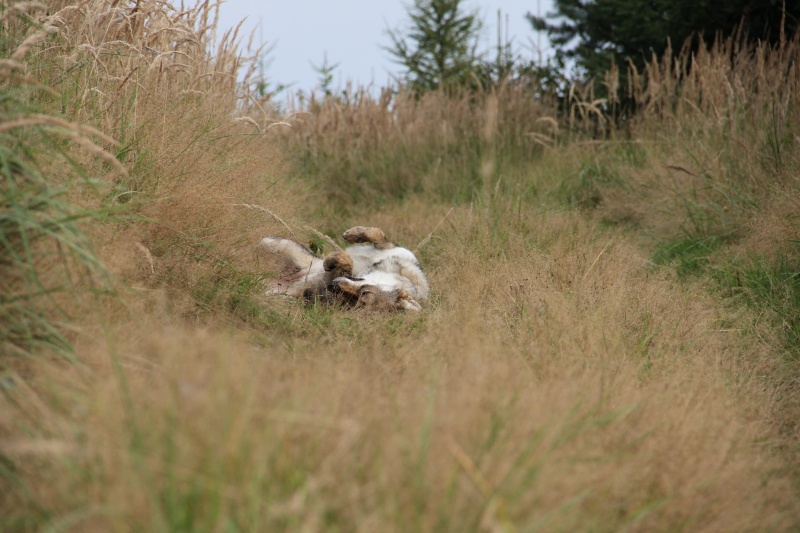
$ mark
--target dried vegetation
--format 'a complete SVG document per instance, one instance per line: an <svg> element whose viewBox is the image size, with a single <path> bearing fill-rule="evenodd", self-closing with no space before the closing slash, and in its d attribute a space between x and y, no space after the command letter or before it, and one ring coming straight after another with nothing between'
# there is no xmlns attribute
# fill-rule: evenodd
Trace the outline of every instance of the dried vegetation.
<svg viewBox="0 0 800 533"><path fill-rule="evenodd" d="M486 92L459 95L350 92L312 102L303 113L279 117L254 87L237 32L215 36L214 4L181 10L164 2L89 1L75 4L13 4L0 8L4 35L0 87L8 95L1 120L4 215L21 212L19 237L3 225L3 314L22 325L4 330L0 366L0 529L70 531L788 531L798 527L798 376L795 325L798 301L798 42L786 41L779 49L739 48L725 42L692 58L653 60L646 73L629 76L635 115L625 116L613 95L599 100L587 86L560 100L536 94L535 87L515 79ZM433 297L420 315L358 313L269 297L262 291L263 261L253 251L259 236L272 232L330 248L323 236L368 223L417 252L429 274ZM67 204L10 202L19 189ZM56 212L64 222L33 234L28 220L50 220Z"/></svg>

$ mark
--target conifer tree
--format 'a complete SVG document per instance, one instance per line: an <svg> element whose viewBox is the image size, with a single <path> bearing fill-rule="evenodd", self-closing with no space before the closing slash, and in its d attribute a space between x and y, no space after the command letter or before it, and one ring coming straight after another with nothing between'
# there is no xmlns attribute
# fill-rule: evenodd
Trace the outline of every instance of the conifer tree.
<svg viewBox="0 0 800 533"><path fill-rule="evenodd" d="M617 64L623 64L629 59L640 68L654 54L661 58L670 42L676 54L689 37L701 37L708 46L719 36L727 37L738 31L738 38L776 43L784 36L792 36L797 29L800 16L800 1L794 0L554 0L554 11L543 17L527 15L534 28L547 33L560 58L573 62L590 76L604 72L609 67L612 55L616 57ZM696 38L693 43L694 48L699 45L700 40Z"/></svg>
<svg viewBox="0 0 800 533"><path fill-rule="evenodd" d="M393 57L394 61L405 67L404 79L416 90L428 90L466 84L470 77L479 67L481 58L477 51L478 39L482 26L476 10L469 11L464 8L465 0L414 0L413 4L407 7L410 21L405 29L386 29L392 45L384 47Z"/></svg>

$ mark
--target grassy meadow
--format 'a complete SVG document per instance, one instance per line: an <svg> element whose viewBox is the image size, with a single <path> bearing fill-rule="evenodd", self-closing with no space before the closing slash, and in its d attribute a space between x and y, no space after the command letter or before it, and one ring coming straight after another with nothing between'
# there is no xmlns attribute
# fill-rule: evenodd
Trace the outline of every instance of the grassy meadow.
<svg viewBox="0 0 800 533"><path fill-rule="evenodd" d="M621 86L618 71L595 83L605 91L575 86L560 100L516 79L466 94L349 91L309 102L301 111L281 112L257 88L257 53L238 32L217 33L215 5L179 6L156 0L67 2L0 4L0 188L0 530L10 532L511 531L797 531L800 518L800 43L788 37L776 50L723 42L690 58L656 59ZM371 314L268 296L263 287L270 274L255 244L268 233L293 238L325 253L344 230L355 225L379 226L393 240L416 252L433 288L421 314Z"/></svg>

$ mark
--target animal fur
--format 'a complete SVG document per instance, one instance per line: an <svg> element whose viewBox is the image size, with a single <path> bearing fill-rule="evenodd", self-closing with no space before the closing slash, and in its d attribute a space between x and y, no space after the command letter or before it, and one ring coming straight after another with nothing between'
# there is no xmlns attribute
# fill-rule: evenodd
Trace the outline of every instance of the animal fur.
<svg viewBox="0 0 800 533"><path fill-rule="evenodd" d="M366 308L378 310L398 310L421 311L421 303L428 297L429 287L426 277L413 253L387 239L383 231L374 227L357 226L346 231L342 236L344 240L352 244L346 250L334 252L323 259L293 240L270 236L263 238L259 245L280 262L281 272L269 289L270 293L281 294L304 299L340 299L357 308Z"/></svg>

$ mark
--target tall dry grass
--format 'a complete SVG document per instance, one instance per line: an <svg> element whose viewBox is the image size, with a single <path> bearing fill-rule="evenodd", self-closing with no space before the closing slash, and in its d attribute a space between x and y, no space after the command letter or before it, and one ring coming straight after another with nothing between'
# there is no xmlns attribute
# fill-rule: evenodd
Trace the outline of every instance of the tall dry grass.
<svg viewBox="0 0 800 533"><path fill-rule="evenodd" d="M791 530L797 527L797 435L782 331L734 297L708 290L709 277L684 278L674 269L654 267L649 251L713 206L724 182L708 170L728 162L757 168L749 154L738 159L725 138L760 134L739 101L729 111L743 114L733 130L711 127L722 103L702 104L705 93L687 93L682 113L706 113L672 119L666 102L611 142L587 139L603 106L587 93L581 108L557 122L556 105L510 83L486 94L411 97L387 94L375 101L364 93L332 98L272 129L269 104L234 83L242 58L236 34L214 37L214 4L186 9L145 1L51 4L46 21L54 28L25 52L31 75L59 93L40 101L119 140L112 149L128 176L87 157L86 167L104 184L102 200L70 190L81 203L114 207L118 215L85 228L102 262L117 279L117 297L72 300L75 365L46 355L0 369L0 529L11 531L354 531L672 531ZM355 223L380 225L392 239L416 250L430 277L433 295L420 315L371 315L267 297L259 284L264 275L253 245L266 232L312 241L308 222L333 236ZM785 178L772 190L769 172L755 173L752 190L732 180L736 193L762 190L751 203L718 204L736 231L721 234L727 219L713 218L704 234L725 240L719 251L747 245L772 211L762 197L791 204L792 167L781 166ZM656 170L682 175L680 187L664 187ZM763 64L786 66L763 50Z"/></svg>
<svg viewBox="0 0 800 533"><path fill-rule="evenodd" d="M616 194L621 199L607 203L636 205L639 211L628 216L662 234L677 226L689 230L743 236L749 219L767 215L771 203L786 193L792 194L798 188L798 128L800 121L797 111L798 80L797 65L800 44L795 37L772 50L767 44L746 45L732 39L718 41L711 47L700 46L696 54L690 54L687 46L675 59L669 49L663 59L654 58L643 73L631 72L629 90L640 110L632 119L631 131L637 142L617 150L605 150L628 158L619 180L635 197L628 201L623 191ZM661 168L646 168L649 161L658 164ZM787 219L796 218L797 213L790 209ZM612 184L607 189L623 189Z"/></svg>
<svg viewBox="0 0 800 533"><path fill-rule="evenodd" d="M51 512L49 525L80 530L390 530L504 531L511 530L785 530L797 521L795 496L778 457L758 442L776 438L764 417L774 401L754 378L777 354L747 331L748 327L769 338L769 330L701 292L687 293L669 275L654 273L620 233L609 233L571 213L530 216L518 227L491 228L483 214L463 208L450 215L453 226L432 241L430 277L438 293L424 316L380 316L307 310L279 301L263 301L300 321L320 324L302 335L276 333L259 341L178 323L159 324L146 314L139 323L87 332L79 352L91 370L36 368L38 378L56 385L39 392L21 383L14 399L40 408L21 416L37 435L5 440L4 452L27 484L6 509L6 517L37 516L37 504ZM405 229L418 240L437 217L432 214ZM387 221L409 215L402 209L384 215ZM82 405L79 417L65 407Z"/></svg>
<svg viewBox="0 0 800 533"><path fill-rule="evenodd" d="M786 337L787 375L797 376L799 295L800 194L800 116L797 111L799 42L797 36L772 49L766 45L743 45L732 39L720 41L691 55L685 50L674 60L669 52L663 59L654 58L643 74L629 76L640 112L630 120L631 137L595 145L578 173L565 184L575 202L609 223L631 225L647 236L655 262L675 264L685 274L709 273L726 293L761 308Z"/></svg>
<svg viewBox="0 0 800 533"><path fill-rule="evenodd" d="M125 169L106 148L115 146L114 139L95 128L70 120L41 104L40 99L50 97L56 93L30 75L25 60L27 54L55 29L48 21L32 25L29 18L43 6L33 3L21 3L0 8L0 25L3 31L0 41L0 91L0 234L0 358L25 357L38 347L45 346L70 358L69 342L58 323L66 315L58 304L59 299L76 297L76 285L88 285L98 289L105 288L104 269L79 222L89 219L101 219L110 215L106 209L80 201L77 192L85 196L96 192L99 183L88 174L88 165L100 161L116 174L125 175ZM55 168L60 169L57 176L52 175Z"/></svg>
<svg viewBox="0 0 800 533"><path fill-rule="evenodd" d="M118 141L109 147L117 166L123 165L127 174L112 173L110 167L93 165L93 176L104 186L102 202L120 216L121 224L99 224L92 227L94 240L105 264L129 286L166 292L172 308L191 316L202 315L228 298L230 290L216 291L215 286L233 286L253 276L250 263L239 259L241 251L266 232L275 232L283 226L271 213L290 219L302 192L283 179L281 156L267 138L269 131L264 115L264 103L251 91L256 82L255 62L261 51L251 49L246 56L238 28L217 36L217 3L201 3L189 8L162 2L98 2L51 3L37 25L48 29L42 43L26 52L29 72L58 95L44 100L43 105L59 106L68 120L88 124ZM60 179L55 168L50 179Z"/></svg>
<svg viewBox="0 0 800 533"><path fill-rule="evenodd" d="M297 173L327 178L315 182L325 200L339 205L350 201L349 191L355 191L361 200L380 203L419 194L445 201L470 201L501 181L517 182L546 146L553 145L560 132L556 122L557 102L555 98L535 98L533 92L523 83L506 83L490 91L453 93L431 92L422 94L384 89L377 99L368 91L346 91L341 95L310 101L307 112L295 114L290 120L293 128L284 130L287 140L286 151L298 154Z"/></svg>

